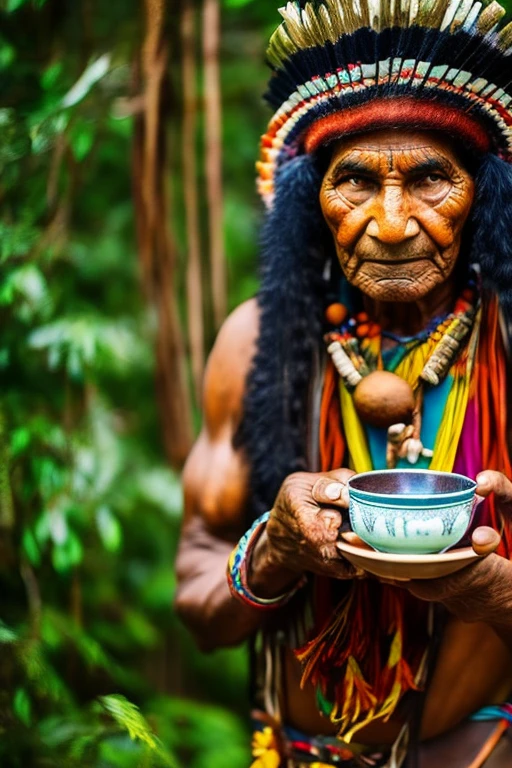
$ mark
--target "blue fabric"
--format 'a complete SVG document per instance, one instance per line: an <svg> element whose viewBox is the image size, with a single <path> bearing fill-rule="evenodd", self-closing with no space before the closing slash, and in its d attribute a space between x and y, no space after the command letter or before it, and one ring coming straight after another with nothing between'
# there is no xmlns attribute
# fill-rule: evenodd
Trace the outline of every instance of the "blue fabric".
<svg viewBox="0 0 512 768"><path fill-rule="evenodd" d="M470 719L476 721L488 721L505 719L510 723L512 723L512 716L511 705L506 705L498 705L485 707L473 714Z"/></svg>

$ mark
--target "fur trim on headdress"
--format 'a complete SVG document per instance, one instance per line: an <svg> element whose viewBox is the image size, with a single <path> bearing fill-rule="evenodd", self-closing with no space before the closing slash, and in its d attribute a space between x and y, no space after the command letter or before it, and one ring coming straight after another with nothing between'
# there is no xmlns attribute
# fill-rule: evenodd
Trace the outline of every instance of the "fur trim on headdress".
<svg viewBox="0 0 512 768"><path fill-rule="evenodd" d="M473 210L472 260L480 265L484 285L498 295L501 307L509 324L512 324L512 165L489 153L484 159L476 176L476 197Z"/></svg>
<svg viewBox="0 0 512 768"><path fill-rule="evenodd" d="M326 286L322 276L325 264L323 241L326 230L319 204L320 172L312 154L293 159L278 176L276 204L267 214L262 233L261 268L261 286L258 296L260 311L260 331L258 348L249 377L242 424L236 441L245 447L252 469L253 512L260 514L272 505L284 477L295 471L306 469L306 436L308 412L308 388L311 378L313 354L320 349Z"/></svg>

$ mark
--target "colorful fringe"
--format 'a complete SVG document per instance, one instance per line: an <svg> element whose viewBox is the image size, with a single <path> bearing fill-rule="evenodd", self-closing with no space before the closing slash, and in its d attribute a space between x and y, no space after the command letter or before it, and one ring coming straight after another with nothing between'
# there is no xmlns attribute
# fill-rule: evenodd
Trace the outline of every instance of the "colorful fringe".
<svg viewBox="0 0 512 768"><path fill-rule="evenodd" d="M428 606L411 597L407 592L372 580L343 583L347 591L336 606L331 595L332 583L325 579L317 579L315 636L295 654L303 665L303 683L309 680L317 687L320 708L339 728L339 734L347 743L358 730L377 718L389 719L405 692L422 687L429 641ZM473 464L474 474L482 469L496 469L512 476L506 437L507 410L506 401L505 352L499 331L499 314L497 300L483 306L479 335L477 326L465 350L450 371L453 382L435 447L431 466L447 471L463 471L477 447L481 445L480 467ZM321 414L320 448L323 472L343 464L339 459L345 447L337 391L337 375L330 364L326 374ZM341 406L344 432L347 437L351 461L357 472L372 469L365 434L345 387L341 387ZM430 339L401 361L395 372L414 382L429 353ZM499 516L494 500L489 498L488 511L491 525L503 534L499 554L509 558L512 551L512 530Z"/></svg>

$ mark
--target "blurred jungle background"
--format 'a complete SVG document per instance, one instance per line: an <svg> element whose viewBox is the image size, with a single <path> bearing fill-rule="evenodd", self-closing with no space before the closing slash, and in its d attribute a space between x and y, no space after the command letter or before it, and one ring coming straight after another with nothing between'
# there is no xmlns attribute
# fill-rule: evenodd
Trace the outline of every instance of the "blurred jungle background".
<svg viewBox="0 0 512 768"><path fill-rule="evenodd" d="M182 508L179 471L200 422L199 392L204 361L224 314L256 291L257 226L261 211L254 188L254 163L259 139L269 115L261 99L268 73L263 61L266 42L278 19L275 2L249 0L0 0L0 377L0 767L5 768L131 768L163 765L178 768L245 768L249 763L247 661L244 649L201 655L171 610L175 581L173 566Z"/></svg>
<svg viewBox="0 0 512 768"><path fill-rule="evenodd" d="M1 768L175 766L191 768L241 768L249 764L247 661L244 649L201 656L173 613L174 560L182 509L179 470L200 422L199 393L204 361L224 314L256 291L257 222L261 212L254 188L254 161L268 114L261 98L267 76L264 53L267 38L278 17L274 4L252 0L4 0L0 1L0 377L0 764Z"/></svg>

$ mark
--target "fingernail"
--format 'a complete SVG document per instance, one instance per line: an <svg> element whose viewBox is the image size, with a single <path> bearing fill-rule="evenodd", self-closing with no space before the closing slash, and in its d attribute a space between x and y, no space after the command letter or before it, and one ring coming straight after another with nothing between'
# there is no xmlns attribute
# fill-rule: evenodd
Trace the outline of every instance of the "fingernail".
<svg viewBox="0 0 512 768"><path fill-rule="evenodd" d="M326 497L331 500L335 500L339 499L343 488L343 485L339 483L331 483L327 485L324 491Z"/></svg>
<svg viewBox="0 0 512 768"><path fill-rule="evenodd" d="M477 482L479 486L484 486L489 485L489 479L487 475L485 474L478 474L476 478Z"/></svg>
<svg viewBox="0 0 512 768"><path fill-rule="evenodd" d="M488 532L477 529L474 532L472 537L474 542L479 545L486 545L489 541L489 537Z"/></svg>

